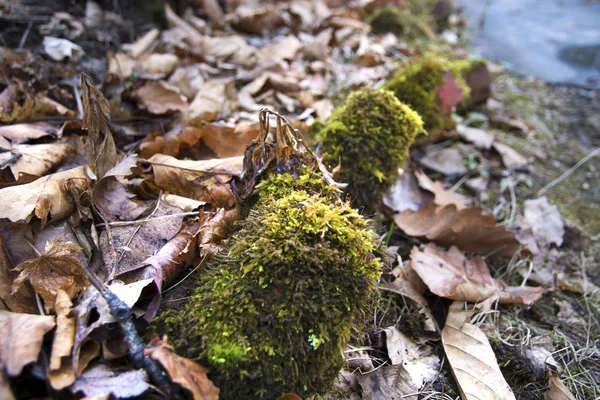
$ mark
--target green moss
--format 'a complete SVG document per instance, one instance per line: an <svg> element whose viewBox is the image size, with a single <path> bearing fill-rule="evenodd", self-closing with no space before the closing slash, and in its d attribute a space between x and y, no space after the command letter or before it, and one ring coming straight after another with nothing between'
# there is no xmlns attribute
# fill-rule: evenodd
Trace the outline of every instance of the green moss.
<svg viewBox="0 0 600 400"><path fill-rule="evenodd" d="M368 21L374 34L378 34L392 33L396 36L411 40L417 39L422 37L426 37L432 40L436 40L436 36L426 20L426 14L413 14L408 9L400 10L396 7L392 6L387 6L378 9L368 17Z"/></svg>
<svg viewBox="0 0 600 400"><path fill-rule="evenodd" d="M402 167L410 146L416 135L423 132L423 124L419 115L398 100L391 92L383 90L363 89L350 95L342 106L335 109L321 133L324 139L323 150L328 166L335 166L341 160L340 180L349 184L348 191L354 200L357 207L364 208L368 214L375 211L380 197L398 177L398 168Z"/></svg>
<svg viewBox="0 0 600 400"><path fill-rule="evenodd" d="M392 91L401 102L405 103L415 110L422 118L427 130L452 127L452 121L443 118L437 96L437 92L444 82L444 72L450 71L465 95L464 101L468 98L469 90L457 67L444 58L427 55L415 61L403 69L398 71L384 86L385 89Z"/></svg>
<svg viewBox="0 0 600 400"><path fill-rule="evenodd" d="M352 322L368 311L365 306L375 293L375 286L381 272L381 261L373 255L378 249L377 240L365 219L355 210L340 201L335 189L324 183L317 174L307 171L297 176L286 173L270 176L255 187L256 202L249 214L216 261L198 276L195 291L185 309L177 315L178 324L169 334L178 350L209 365L213 372L211 378L221 390L221 399L274 398L285 392L296 392L302 396L327 390L333 383L342 365L342 351L351 334Z"/></svg>

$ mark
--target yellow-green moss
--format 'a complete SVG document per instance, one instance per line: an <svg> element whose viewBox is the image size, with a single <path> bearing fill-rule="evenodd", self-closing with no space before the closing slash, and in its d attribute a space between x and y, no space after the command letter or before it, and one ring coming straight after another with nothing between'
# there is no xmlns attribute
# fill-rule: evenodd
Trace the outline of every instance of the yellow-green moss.
<svg viewBox="0 0 600 400"><path fill-rule="evenodd" d="M319 134L323 137L323 151L328 165L334 167L341 159L340 181L348 183L348 190L356 206L362 208L368 213L374 212L380 197L398 177L398 168L402 167L410 146L417 134L423 132L423 123L419 115L406 105L401 103L390 91L383 90L363 89L350 95L342 106L336 108Z"/></svg>
<svg viewBox="0 0 600 400"><path fill-rule="evenodd" d="M408 9L401 10L393 6L387 6L378 9L368 17L368 21L374 34L380 34L391 33L404 39L412 40L417 39L422 37L426 37L432 40L436 40L436 35L428 23L426 14L412 14Z"/></svg>
<svg viewBox="0 0 600 400"><path fill-rule="evenodd" d="M468 98L469 89L462 77L461 73L457 67L444 58L428 55L413 62L403 69L397 71L391 79L384 85L385 89L392 91L401 102L405 103L415 110L422 117L426 130L441 129L452 126L451 121L445 120L442 115L437 95L438 90L444 82L444 72L450 71L464 94L463 101Z"/></svg>
<svg viewBox="0 0 600 400"><path fill-rule="evenodd" d="M367 221L355 210L340 201L334 190L315 174L307 170L297 176L286 173L271 176L256 186L254 192L257 198L248 216L241 224L241 229L231 237L229 244L212 264L198 275L194 294L182 312L169 314L163 323L177 348L189 357L199 359L212 369L211 378L220 389L222 399L275 398L285 392L296 392L302 396L327 390L333 383L342 365L342 349L350 337L352 322L366 311L365 306L372 297L381 269L381 260L372 255L381 249Z"/></svg>

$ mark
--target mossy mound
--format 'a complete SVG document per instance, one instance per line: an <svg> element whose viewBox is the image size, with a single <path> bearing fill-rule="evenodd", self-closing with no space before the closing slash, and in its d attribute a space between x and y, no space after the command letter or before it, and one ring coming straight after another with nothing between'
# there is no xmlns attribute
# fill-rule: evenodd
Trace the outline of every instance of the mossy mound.
<svg viewBox="0 0 600 400"><path fill-rule="evenodd" d="M454 65L444 58L428 55L412 63L405 68L396 72L392 78L384 85L384 89L392 91L400 101L405 103L415 110L422 118L427 130L451 127L452 122L443 116L438 98L438 91L444 83L444 72L450 71L456 82L463 92L464 96L463 101L468 98L469 88L462 78L461 71Z"/></svg>
<svg viewBox="0 0 600 400"><path fill-rule="evenodd" d="M353 199L355 206L363 208L366 213L373 213L381 196L398 177L398 169L402 167L410 146L417 134L424 132L421 117L409 107L399 101L392 92L384 90L363 89L351 94L343 105L336 108L319 134L323 139L323 149L328 165L333 167L341 160L340 181L348 183L348 191Z"/></svg>
<svg viewBox="0 0 600 400"><path fill-rule="evenodd" d="M381 261L373 255L378 249L378 242L367 221L355 210L340 201L335 189L324 183L318 174L305 170L302 175L284 174L272 175L256 186L254 192L258 199L238 232L231 237L229 244L210 267L199 274L194 294L183 311L165 316L162 322L180 352L208 364L212 371L211 378L221 390L221 399L275 398L286 392L296 392L302 396L325 391L331 387L342 365L342 349L350 337L352 322L366 311L365 307L373 296L381 268Z"/></svg>
<svg viewBox="0 0 600 400"><path fill-rule="evenodd" d="M393 6L386 6L376 10L369 16L367 20L371 27L372 32L377 35L381 34L390 33L402 38L412 40L424 37L433 40L437 39L435 33L426 20L426 14L414 14L407 10L401 10Z"/></svg>

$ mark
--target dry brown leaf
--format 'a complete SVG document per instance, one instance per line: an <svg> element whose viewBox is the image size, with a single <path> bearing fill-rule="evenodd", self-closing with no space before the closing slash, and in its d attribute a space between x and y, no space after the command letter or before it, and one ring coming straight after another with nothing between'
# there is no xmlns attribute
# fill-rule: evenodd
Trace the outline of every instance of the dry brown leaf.
<svg viewBox="0 0 600 400"><path fill-rule="evenodd" d="M327 120L331 114L334 108L333 102L328 99L323 99L313 103L312 107L315 111L317 118L323 121Z"/></svg>
<svg viewBox="0 0 600 400"><path fill-rule="evenodd" d="M224 14L222 8L217 0L195 0L194 3L196 5L204 11L209 17L212 22L217 24L221 24L224 18Z"/></svg>
<svg viewBox="0 0 600 400"><path fill-rule="evenodd" d="M45 123L31 123L29 124L17 124L2 126L0 126L0 136L10 141L13 145L23 143L32 140L47 136L53 136L57 135L57 129L50 125Z"/></svg>
<svg viewBox="0 0 600 400"><path fill-rule="evenodd" d="M146 57L141 60L141 67L144 72L151 74L155 74L164 76L169 74L174 71L179 64L179 59L176 55L172 54L164 54L152 53Z"/></svg>
<svg viewBox="0 0 600 400"><path fill-rule="evenodd" d="M193 199L207 202L217 206L230 207L236 202L229 184L233 176L240 177L242 170L243 160L242 156L202 161L180 160L161 154L155 154L147 161L152 164L154 173L154 182L162 189L168 192Z"/></svg>
<svg viewBox="0 0 600 400"><path fill-rule="evenodd" d="M59 237L47 242L44 255L25 261L17 266L15 270L20 272L19 276L14 280L12 293L16 293L26 281L30 282L34 289L42 298L47 311L53 310L58 290L64 290L72 300L83 288L89 285L81 261L74 256L83 251L79 245L71 242L62 242L63 238Z"/></svg>
<svg viewBox="0 0 600 400"><path fill-rule="evenodd" d="M198 55L212 62L223 61L246 68L253 68L257 63L258 57L256 49L248 44L243 36L234 35L223 37L203 37L202 47L199 50ZM190 50L194 53L194 48Z"/></svg>
<svg viewBox="0 0 600 400"><path fill-rule="evenodd" d="M549 376L549 389L544 395L544 400L575 400L575 397L573 395L558 376Z"/></svg>
<svg viewBox="0 0 600 400"><path fill-rule="evenodd" d="M516 232L517 239L533 254L535 259L540 261L548 252L553 244L558 247L562 245L565 232L564 222L556 206L549 204L546 197L541 197L537 199L526 200L524 206L524 215L513 225L512 230Z"/></svg>
<svg viewBox="0 0 600 400"><path fill-rule="evenodd" d="M408 235L424 240L432 241L445 247L456 246L462 250L482 254L495 254L510 257L521 247L515 238L514 234L502 226L497 226L496 221L492 216L482 215L480 207L469 207L462 210L457 210L456 206L452 204L441 207L434 204L427 204L416 212L409 210L404 211L394 216L394 221L398 227Z"/></svg>
<svg viewBox="0 0 600 400"><path fill-rule="evenodd" d="M526 123L521 120L516 118L512 118L493 113L489 115L490 121L492 126L499 129L504 129L510 131L518 131L526 133L529 132L530 129Z"/></svg>
<svg viewBox="0 0 600 400"><path fill-rule="evenodd" d="M112 135L108 126L108 122L110 118L110 107L108 102L100 91L95 86L90 77L82 73L81 78L81 83L84 113L83 118L83 125L88 131L88 136L85 146L85 152L87 157L93 163L98 179L104 176L106 172L115 165L117 152L115 144Z"/></svg>
<svg viewBox="0 0 600 400"><path fill-rule="evenodd" d="M148 378L147 373L143 370L112 371L109 367L103 364L98 364L86 370L70 388L72 393L82 392L87 396L103 396L108 394L112 394L117 398L126 398L138 396L147 390L150 386L147 382Z"/></svg>
<svg viewBox="0 0 600 400"><path fill-rule="evenodd" d="M331 53L330 48L330 44L333 38L333 29L329 28L324 30L317 35L313 37L306 35L303 38L304 45L302 51L303 56L305 59L310 61L315 60L325 61L329 58Z"/></svg>
<svg viewBox="0 0 600 400"><path fill-rule="evenodd" d="M14 313L0 310L0 360L8 376L18 376L25 365L37 361L43 342L44 335L52 329L55 325L54 317L29 314Z"/></svg>
<svg viewBox="0 0 600 400"><path fill-rule="evenodd" d="M434 294L457 301L472 302L480 302L493 297L498 298L501 304L531 304L541 297L545 290L541 287L509 287L504 281L492 278L486 263L482 258L477 256L468 260L458 248L452 247L447 251L429 243L422 251L416 245L411 252L411 266L418 275Z"/></svg>
<svg viewBox="0 0 600 400"><path fill-rule="evenodd" d="M456 130L460 137L471 143L475 144L476 147L484 149L490 149L495 141L495 136L491 133L479 128L469 127L458 123Z"/></svg>
<svg viewBox="0 0 600 400"><path fill-rule="evenodd" d="M386 346L389 357L393 365L402 364L411 377L414 384L421 389L425 383L434 381L437 376L440 369L440 359L434 354L434 350L432 346L414 342L407 336L401 332L394 326L384 329L386 340Z"/></svg>
<svg viewBox="0 0 600 400"><path fill-rule="evenodd" d="M258 50L258 65L266 65L274 63L278 63L285 60L290 61L294 59L302 47L302 44L296 36L292 35L288 35L280 40Z"/></svg>
<svg viewBox="0 0 600 400"><path fill-rule="evenodd" d="M284 21L281 14L276 5L260 3L256 4L245 4L238 6L234 13L226 14L226 21L230 23L232 27L238 31L253 34L261 35L274 30L274 29L283 25Z"/></svg>
<svg viewBox="0 0 600 400"><path fill-rule="evenodd" d="M218 400L219 396L219 389L208 379L207 375L208 369L188 359L178 356L167 342L166 336L161 340L156 333L152 335L150 346L144 350L144 354L159 362L167 372L169 376L174 382L178 383L187 389L192 393L194 400Z"/></svg>
<svg viewBox="0 0 600 400"><path fill-rule="evenodd" d="M132 57L136 58L149 48L149 47L159 36L160 32L157 28L153 28L140 37L134 42L130 44L125 44L122 46L124 50L128 52Z"/></svg>
<svg viewBox="0 0 600 400"><path fill-rule="evenodd" d="M136 66L136 61L131 57L124 53L118 52L113 55L110 52L108 55L108 70L107 74L115 76L122 80L128 79L132 74Z"/></svg>
<svg viewBox="0 0 600 400"><path fill-rule="evenodd" d="M372 372L357 377L357 381L362 389L362 399L372 400L389 399L400 399L417 400L418 387L412 380L411 376L402 364L382 367Z"/></svg>
<svg viewBox="0 0 600 400"><path fill-rule="evenodd" d="M419 187L428 191L434 195L433 203L439 206L454 205L459 211L465 208L468 198L457 193L446 190L440 181L433 181L421 170L416 170L414 174L418 181Z"/></svg>
<svg viewBox="0 0 600 400"><path fill-rule="evenodd" d="M11 152L0 153L0 162L6 160L11 157L13 152L20 156L16 162L10 163L6 169L0 171L0 184L12 184L19 183L23 175L30 177L29 182L34 180L52 170L57 168L64 160L76 151L75 145L69 142L66 143L56 143L32 145L19 145L12 148Z"/></svg>
<svg viewBox="0 0 600 400"><path fill-rule="evenodd" d="M260 131L258 125L245 126L241 125L231 126L219 122L215 123L205 123L197 126L178 127L163 135L146 139L140 145L140 157L148 158L155 154L160 153L180 158L202 159L207 158L225 158L243 155L246 148L258 135Z"/></svg>
<svg viewBox="0 0 600 400"><path fill-rule="evenodd" d="M296 394L294 393L284 393L275 400L302 400L302 398Z"/></svg>
<svg viewBox="0 0 600 400"><path fill-rule="evenodd" d="M463 161L464 159L463 155L458 148L444 148L440 149L432 147L426 152L426 155L418 161L425 167L445 175L465 175L468 171Z"/></svg>
<svg viewBox="0 0 600 400"><path fill-rule="evenodd" d="M140 105L150 113L156 115L161 115L174 112L183 112L188 108L187 99L180 92L177 88L163 81L148 81L135 91L135 95L138 100Z"/></svg>
<svg viewBox="0 0 600 400"><path fill-rule="evenodd" d="M268 71L265 71L257 78L242 88L240 92L240 97L242 93L246 93L252 96L256 96L273 88L276 91L289 94L290 93L294 93L300 91L300 87L296 79L290 77L286 77L280 74Z"/></svg>
<svg viewBox="0 0 600 400"><path fill-rule="evenodd" d="M213 121L219 116L223 117L228 115L234 107L236 98L234 82L231 78L224 80L214 80L206 82L199 87L196 95L184 115L184 123L187 125L193 125L200 126L203 121Z"/></svg>
<svg viewBox="0 0 600 400"><path fill-rule="evenodd" d="M99 242L103 260L110 273L110 278L117 277L122 274L136 270L143 267L143 261L160 250L180 230L183 218L181 209L160 202L149 218L138 223L124 226L115 226L108 230L103 230L100 234Z"/></svg>
<svg viewBox="0 0 600 400"><path fill-rule="evenodd" d="M523 156L511 147L499 142L493 142L493 148L501 155L504 166L511 169L517 168L525 166L528 162L527 158Z"/></svg>
<svg viewBox="0 0 600 400"><path fill-rule="evenodd" d="M8 380L4 373L3 368L1 372L0 370L0 398L4 399L5 400L15 400L14 394L13 394Z"/></svg>
<svg viewBox="0 0 600 400"><path fill-rule="evenodd" d="M74 212L80 195L89 190L91 180L87 175L84 167L77 167L64 172L56 173L40 178L28 184L0 189L0 203L4 205L0 210L0 218L6 218L14 222L22 221L29 222L33 216L39 217L44 227L49 219L56 221L69 217Z"/></svg>
<svg viewBox="0 0 600 400"><path fill-rule="evenodd" d="M494 353L485 334L477 327L468 322L474 311L463 310L463 302L454 302L450 307L445 326L442 333L442 341L444 349L463 399L468 400L494 399L501 400L507 400L516 399L510 387L502 375Z"/></svg>
<svg viewBox="0 0 600 400"><path fill-rule="evenodd" d="M7 307L10 312L32 313L37 311L34 297L27 286L14 293L12 291L13 282L17 275L14 271L14 265L4 240L0 234L0 300L0 309ZM16 237L15 232L2 232Z"/></svg>
<svg viewBox="0 0 600 400"><path fill-rule="evenodd" d="M72 358L63 358L60 368L48 371L47 376L48 380L53 388L57 390L61 390L70 386L76 381L76 375L72 365ZM84 343L79 352L78 363L77 376L80 376L91 361L97 358L100 354L101 346L96 340L89 340Z"/></svg>

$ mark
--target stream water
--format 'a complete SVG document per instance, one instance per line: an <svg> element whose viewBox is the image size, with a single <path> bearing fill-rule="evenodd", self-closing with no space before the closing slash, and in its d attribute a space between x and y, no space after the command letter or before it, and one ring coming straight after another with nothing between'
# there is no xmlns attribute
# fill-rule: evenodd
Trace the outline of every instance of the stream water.
<svg viewBox="0 0 600 400"><path fill-rule="evenodd" d="M500 62L512 71L525 75L534 76L549 82L574 84L594 88L600 88L600 0L455 0L457 5L462 8L467 20L467 26L476 51L488 58Z"/></svg>

